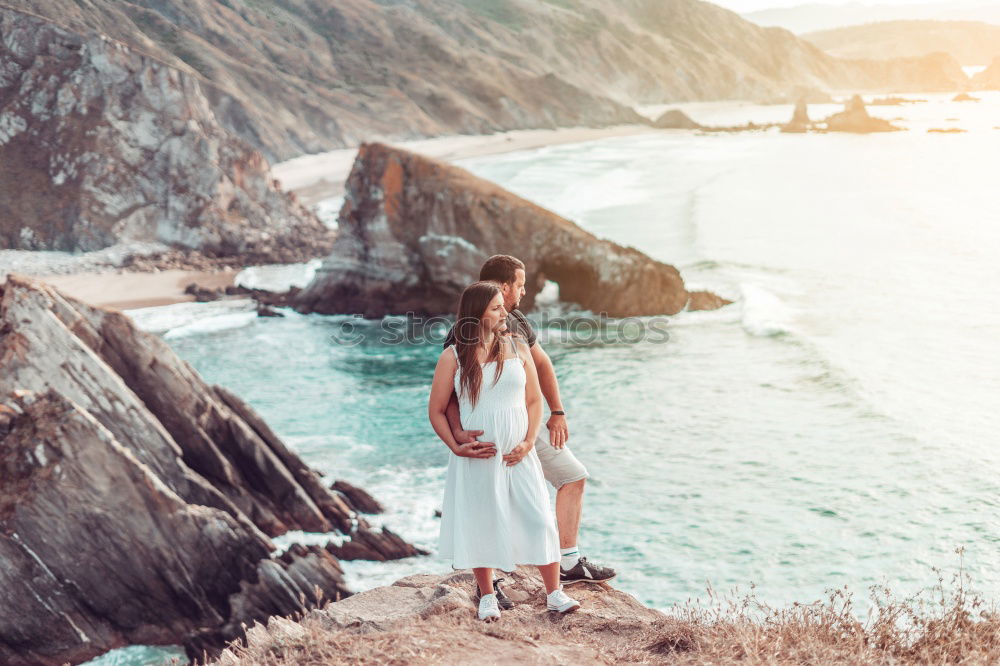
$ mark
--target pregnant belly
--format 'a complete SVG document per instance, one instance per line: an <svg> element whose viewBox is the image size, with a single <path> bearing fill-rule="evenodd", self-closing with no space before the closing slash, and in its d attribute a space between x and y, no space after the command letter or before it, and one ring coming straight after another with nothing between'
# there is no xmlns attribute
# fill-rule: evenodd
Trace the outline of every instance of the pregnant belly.
<svg viewBox="0 0 1000 666"><path fill-rule="evenodd" d="M528 418L526 408L512 409L492 410L481 413L474 413L462 419L463 428L470 430L482 430L484 434L477 438L481 441L493 442L501 455L507 453L523 440L527 434L528 424Z"/></svg>

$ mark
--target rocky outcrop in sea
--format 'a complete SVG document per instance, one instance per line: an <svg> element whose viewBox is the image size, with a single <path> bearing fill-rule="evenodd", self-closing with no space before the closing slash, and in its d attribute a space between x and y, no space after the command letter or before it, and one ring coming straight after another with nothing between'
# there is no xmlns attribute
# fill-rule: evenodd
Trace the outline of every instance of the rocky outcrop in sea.
<svg viewBox="0 0 1000 666"><path fill-rule="evenodd" d="M207 384L157 336L140 330L121 311L94 307L63 295L45 283L12 273L0 287L0 564L0 664L48 664L79 663L115 647L135 643L185 645L190 656L216 652L226 641L242 635L242 623L303 611L324 600L349 596L337 558L384 560L422 554L388 529L373 529L355 506L364 497L355 491L334 490L269 428L253 409L225 387ZM327 547L294 545L278 556L271 538L293 530L341 533Z"/></svg>
<svg viewBox="0 0 1000 666"><path fill-rule="evenodd" d="M213 256L240 256L243 263L302 261L326 253L334 235L315 215L278 187L260 150L223 127L198 77L95 31L78 33L31 14L0 7L0 151L0 192L0 248L35 250L91 251L126 241L160 243Z"/></svg>
<svg viewBox="0 0 1000 666"><path fill-rule="evenodd" d="M893 125L887 120L870 116L860 95L854 95L845 105L845 110L827 117L824 122L826 131L861 133L883 132L898 131L902 129Z"/></svg>
<svg viewBox="0 0 1000 666"><path fill-rule="evenodd" d="M362 144L346 186L346 199L340 214L338 237L332 252L317 271L315 277L292 301L298 312L362 314L369 318L410 312L425 315L452 313L462 290L478 278L480 266L489 255L500 253L515 255L525 263L528 280L523 306L528 308L546 280L558 281L561 300L613 317L678 313L691 299L677 268L652 259L640 251L598 238L569 221L459 167L380 143Z"/></svg>
<svg viewBox="0 0 1000 666"><path fill-rule="evenodd" d="M787 133L802 133L808 131L812 125L808 113L807 101L801 98L796 104L793 112L793 116L789 123L781 126L781 131Z"/></svg>
<svg viewBox="0 0 1000 666"><path fill-rule="evenodd" d="M839 112L817 122L812 122L809 117L807 104L805 100L801 100L797 103L790 121L780 127L783 133L828 132L872 133L879 132L900 131L904 128L893 126L889 121L869 115L864 102L860 95L855 95L846 102L844 111ZM890 105L883 101L882 105Z"/></svg>

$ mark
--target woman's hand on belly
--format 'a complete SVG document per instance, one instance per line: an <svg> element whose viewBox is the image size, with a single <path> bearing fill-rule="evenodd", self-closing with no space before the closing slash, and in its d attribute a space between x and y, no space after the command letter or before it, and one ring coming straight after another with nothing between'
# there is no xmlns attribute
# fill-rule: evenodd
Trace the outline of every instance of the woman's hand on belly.
<svg viewBox="0 0 1000 666"><path fill-rule="evenodd" d="M526 440L523 440L508 453L503 456L503 459L507 466L513 466L520 462L531 450L534 445L533 443Z"/></svg>

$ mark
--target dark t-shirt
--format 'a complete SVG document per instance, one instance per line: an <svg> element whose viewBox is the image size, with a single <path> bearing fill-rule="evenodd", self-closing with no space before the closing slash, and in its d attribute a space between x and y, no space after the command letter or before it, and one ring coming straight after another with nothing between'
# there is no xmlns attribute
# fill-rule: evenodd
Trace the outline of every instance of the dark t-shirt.
<svg viewBox="0 0 1000 666"><path fill-rule="evenodd" d="M510 332L525 339L529 348L534 346L537 340L537 336L530 323L524 315L517 308L509 312L507 319L507 327ZM455 343L455 339L454 326L452 326L443 344L443 349Z"/></svg>

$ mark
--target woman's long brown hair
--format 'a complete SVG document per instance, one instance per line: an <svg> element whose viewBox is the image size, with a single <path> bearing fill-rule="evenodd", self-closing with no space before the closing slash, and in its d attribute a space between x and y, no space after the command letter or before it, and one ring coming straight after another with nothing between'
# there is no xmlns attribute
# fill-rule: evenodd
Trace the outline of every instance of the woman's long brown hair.
<svg viewBox="0 0 1000 666"><path fill-rule="evenodd" d="M464 395L468 396L471 404L475 405L478 401L482 379L482 368L478 361L477 354L482 328L482 317L490 303L501 292L498 283L490 281L480 281L472 284L463 291L460 299L455 327L456 348L460 365L460 387ZM501 335L496 333L488 353L486 362L495 361L496 368L494 383L499 380L503 369L501 341Z"/></svg>

